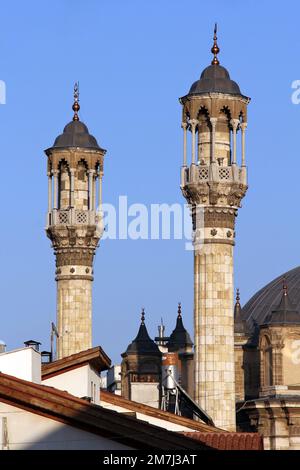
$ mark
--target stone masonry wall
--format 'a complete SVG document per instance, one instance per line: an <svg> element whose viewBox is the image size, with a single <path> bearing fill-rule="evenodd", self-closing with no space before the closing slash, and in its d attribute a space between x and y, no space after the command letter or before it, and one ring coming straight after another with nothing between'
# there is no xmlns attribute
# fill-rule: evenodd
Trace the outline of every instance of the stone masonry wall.
<svg viewBox="0 0 300 470"><path fill-rule="evenodd" d="M233 245L220 243L207 243L202 246L200 250L195 252L194 262L195 316L195 399L212 418L215 425L229 431L235 430L235 392L233 310Z"/></svg>
<svg viewBox="0 0 300 470"><path fill-rule="evenodd" d="M59 359L92 347L92 285L92 281L88 279L65 279L57 281L57 321L59 336L57 343L57 355ZM81 266L74 269L84 268Z"/></svg>

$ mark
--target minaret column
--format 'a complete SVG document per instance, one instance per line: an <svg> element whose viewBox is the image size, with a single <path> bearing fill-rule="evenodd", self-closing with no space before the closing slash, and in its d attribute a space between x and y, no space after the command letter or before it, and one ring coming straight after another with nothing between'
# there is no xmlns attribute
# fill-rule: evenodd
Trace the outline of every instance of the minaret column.
<svg viewBox="0 0 300 470"><path fill-rule="evenodd" d="M183 166L186 167L187 165L187 127L188 127L187 123L183 122L181 126L183 130Z"/></svg>
<svg viewBox="0 0 300 470"><path fill-rule="evenodd" d="M94 184L94 178L95 170L90 170L88 171L89 181L89 210L94 210L94 189L95 191Z"/></svg>
<svg viewBox="0 0 300 470"><path fill-rule="evenodd" d="M233 314L233 239L234 213L220 213L204 210L204 221L199 220L196 226L194 242L194 287L195 381L195 400L209 415L213 420L216 426L229 430L235 430L235 390L234 357Z"/></svg>
<svg viewBox="0 0 300 470"><path fill-rule="evenodd" d="M247 124L248 123L244 122L242 123L241 123L242 141L242 167L245 167L246 165L245 148L245 134L247 126Z"/></svg>
<svg viewBox="0 0 300 470"><path fill-rule="evenodd" d="M54 197L53 202L53 209L58 209L58 178L59 172L58 170L54 170L53 173L53 181L54 179L53 188Z"/></svg>
<svg viewBox="0 0 300 470"><path fill-rule="evenodd" d="M74 198L74 194L75 176L75 169L71 168L70 171L70 204L71 208L74 208L75 203Z"/></svg>
<svg viewBox="0 0 300 470"><path fill-rule="evenodd" d="M214 164L216 163L216 132L217 118L210 118L211 126L212 126L211 135L211 163Z"/></svg>
<svg viewBox="0 0 300 470"><path fill-rule="evenodd" d="M52 209L52 174L50 170L48 173L48 213L50 213Z"/></svg>
<svg viewBox="0 0 300 470"><path fill-rule="evenodd" d="M191 119L190 121L192 136L192 164L195 164L196 152L196 127L198 123L198 120L194 119Z"/></svg>
<svg viewBox="0 0 300 470"><path fill-rule="evenodd" d="M100 169L99 171L98 176L98 210L101 211L102 209L102 185L103 173Z"/></svg>
<svg viewBox="0 0 300 470"><path fill-rule="evenodd" d="M232 119L231 122L232 127L233 131L233 155L232 164L236 165L237 161L237 147L236 143L237 139L237 132L238 126L240 123L241 122L237 119Z"/></svg>

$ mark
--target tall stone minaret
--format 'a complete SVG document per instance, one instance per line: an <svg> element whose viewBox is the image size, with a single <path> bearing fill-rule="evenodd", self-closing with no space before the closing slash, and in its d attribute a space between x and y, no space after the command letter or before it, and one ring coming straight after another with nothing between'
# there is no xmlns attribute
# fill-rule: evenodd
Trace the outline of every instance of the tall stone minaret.
<svg viewBox="0 0 300 470"><path fill-rule="evenodd" d="M180 99L183 108L182 119L182 126L184 134L184 152L181 176L181 187L183 194L191 208L194 234L194 312L195 376L195 400L212 418L216 426L228 430L235 430L235 398L233 294L233 248L235 244L235 221L241 201L247 191L247 174L245 158L245 131L247 124L247 105L251 99L241 94L238 84L230 79L228 71L220 65L218 57L219 50L215 26L212 64L202 72L200 79L193 84L188 94ZM237 132L241 132L241 153L237 148ZM187 159L189 138L191 147L191 163ZM239 153L242 159L238 162Z"/></svg>
<svg viewBox="0 0 300 470"><path fill-rule="evenodd" d="M74 89L73 120L65 126L63 133L56 138L53 146L45 151L48 158L48 193L47 236L51 239L56 260L57 302L57 327L59 335L57 342L57 359L88 349L92 346L92 298L93 260L96 248L103 232L101 207L102 191L103 162L106 151L99 146L95 138L90 134L85 124L79 120L78 114L79 108L79 95L77 83Z"/></svg>

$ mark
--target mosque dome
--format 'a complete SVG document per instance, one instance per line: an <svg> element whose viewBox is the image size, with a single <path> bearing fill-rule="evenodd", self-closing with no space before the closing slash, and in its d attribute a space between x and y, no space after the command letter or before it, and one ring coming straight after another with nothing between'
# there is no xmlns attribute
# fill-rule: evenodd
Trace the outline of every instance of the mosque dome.
<svg viewBox="0 0 300 470"><path fill-rule="evenodd" d="M255 323L259 326L268 322L272 317L272 312L282 311L283 307L281 304L282 302L282 285L284 280L288 290L288 297L289 301L288 310L292 312L300 312L300 266L299 266L277 277L253 295L249 301L244 306L242 310L242 317L249 323Z"/></svg>

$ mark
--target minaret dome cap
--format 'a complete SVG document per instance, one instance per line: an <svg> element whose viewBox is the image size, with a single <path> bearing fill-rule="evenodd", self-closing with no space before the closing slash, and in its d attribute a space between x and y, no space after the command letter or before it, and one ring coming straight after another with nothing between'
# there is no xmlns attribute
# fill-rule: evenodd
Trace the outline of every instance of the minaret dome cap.
<svg viewBox="0 0 300 470"><path fill-rule="evenodd" d="M203 70L201 74L200 79L193 83L189 91L188 95L195 95L214 92L241 96L241 92L239 86L235 81L231 80L229 73L225 67L221 66L219 61L218 54L221 51L217 43L217 25L215 25L214 34L214 42L213 47L210 49L214 56L212 61L210 65Z"/></svg>
<svg viewBox="0 0 300 470"><path fill-rule="evenodd" d="M58 136L55 140L53 145L50 149L78 148L88 149L95 150L99 150L105 153L105 150L100 147L95 137L89 133L87 126L79 119L78 113L80 109L79 100L79 87L78 83L75 83L74 90L74 102L72 106L74 113L72 121L67 124L64 128L63 133Z"/></svg>

